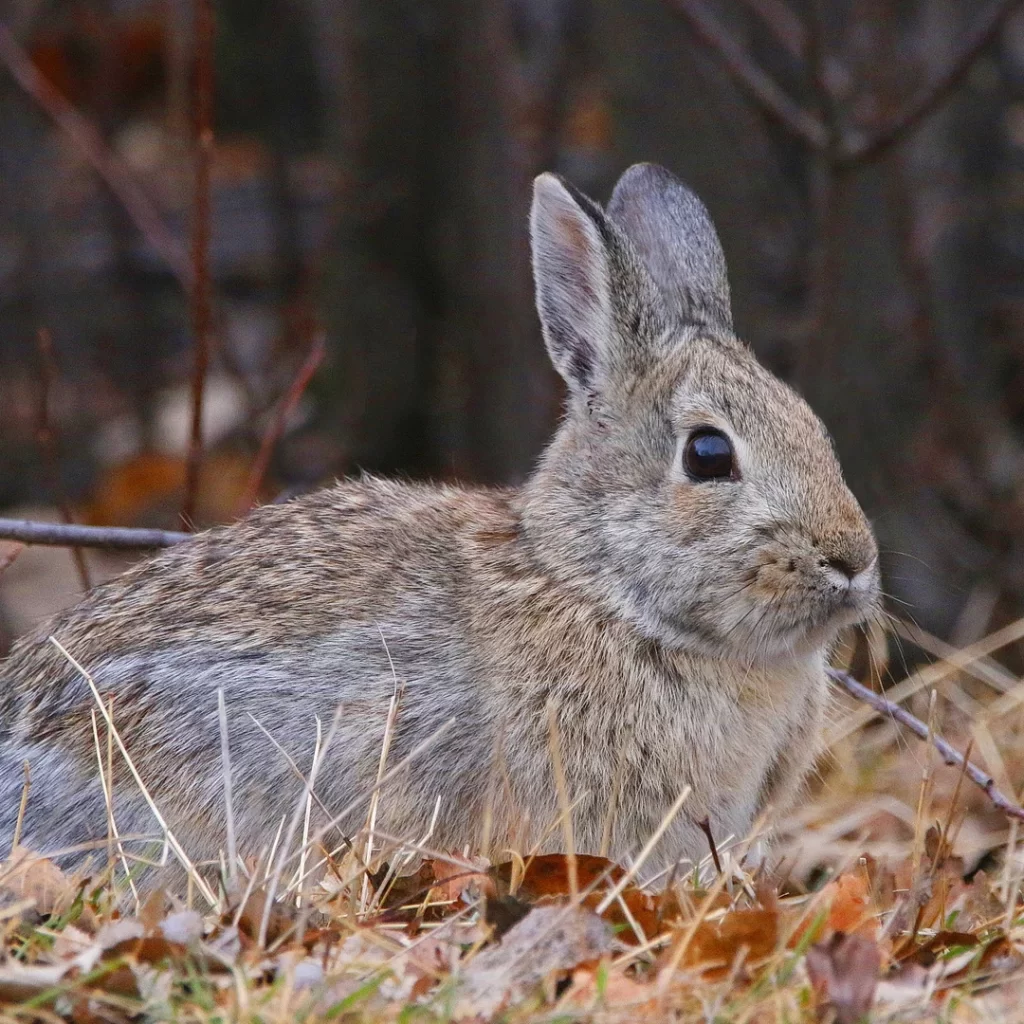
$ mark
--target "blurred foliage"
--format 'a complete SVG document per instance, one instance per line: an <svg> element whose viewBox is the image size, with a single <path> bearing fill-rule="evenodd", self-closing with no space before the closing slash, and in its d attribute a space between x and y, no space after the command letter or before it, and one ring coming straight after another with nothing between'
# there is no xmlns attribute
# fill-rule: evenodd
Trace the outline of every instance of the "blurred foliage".
<svg viewBox="0 0 1024 1024"><path fill-rule="evenodd" d="M526 231L530 178L553 167L601 198L629 162L663 161L702 194L719 227L730 262L738 328L763 359L802 390L830 426L852 485L877 523L893 604L945 639L966 643L1024 610L1024 61L1024 14L1003 2L848 0L342 0L218 0L211 251L217 343L210 381L210 457L247 464L322 325L330 351L275 448L264 494L290 493L360 469L501 483L526 475L557 418L561 391L544 355L532 306ZM187 264L193 218L192 171L193 5L182 0L12 0L3 17L13 42L97 135L119 182L141 189L167 237L157 240L9 67L0 72L0 507L54 509L65 499L94 521L175 526L187 432L192 335L188 298L165 256L169 244ZM878 155L839 162L814 133L854 149L893 122L948 71L992 12L1005 12L927 112ZM39 329L52 334L60 373L49 401L58 466L47 468L39 443ZM238 494L200 503L205 521L231 517ZM107 500L127 479L161 481L122 503ZM172 473L131 473L165 461Z"/></svg>

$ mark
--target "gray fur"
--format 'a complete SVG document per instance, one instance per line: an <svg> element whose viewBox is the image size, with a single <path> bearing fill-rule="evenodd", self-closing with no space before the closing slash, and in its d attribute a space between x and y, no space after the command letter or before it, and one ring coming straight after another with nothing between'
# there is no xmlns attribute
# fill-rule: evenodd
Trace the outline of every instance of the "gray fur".
<svg viewBox="0 0 1024 1024"><path fill-rule="evenodd" d="M608 215L627 235L672 312L683 322L702 322L732 331L731 305L725 256L710 216L700 199L662 167L652 164L637 164L626 171L619 180L608 207Z"/></svg>
<svg viewBox="0 0 1024 1024"><path fill-rule="evenodd" d="M478 841L490 806L492 850L560 847L559 802L550 765L547 707L555 705L579 851L598 852L610 804L616 803L610 850L618 858L637 852L687 783L694 792L648 866L704 855L706 842L696 823L707 814L716 836L743 835L763 808L790 802L815 756L826 695L824 657L839 628L873 613L878 591L876 548L869 525L844 482L824 427L800 398L757 364L716 313L714 327L664 293L663 260L670 256L710 310L727 299L704 221L679 210L683 187L649 168L626 173L612 208L618 223L552 177L539 179L532 221L540 314L552 357L570 383L569 412L532 478L520 490L488 490L363 481L344 483L283 505L261 507L237 525L212 530L133 568L17 644L0 675L0 839L11 841L26 758L34 773L23 838L46 849L107 835L106 815L98 782L87 685L47 639L53 634L114 699L114 720L162 811L193 858L215 858L224 841L217 688L225 689L234 766L235 812L242 851L251 854L267 843L302 791L293 772L252 721L256 718L308 772L319 718L326 728L340 702L340 729L318 778L317 795L334 812L373 786L396 676L403 693L389 762L395 764L450 719L456 725L383 793L378 823L386 832L421 836L440 796L441 810L432 844L451 848ZM690 430L716 426L732 439L741 473L736 481L695 482L682 469L680 454ZM157 827L120 758L115 756L115 815L121 832L153 834ZM658 245L647 246L638 224L656 222ZM365 803L342 826L350 834L362 824ZM847 565L852 584L828 562Z"/></svg>

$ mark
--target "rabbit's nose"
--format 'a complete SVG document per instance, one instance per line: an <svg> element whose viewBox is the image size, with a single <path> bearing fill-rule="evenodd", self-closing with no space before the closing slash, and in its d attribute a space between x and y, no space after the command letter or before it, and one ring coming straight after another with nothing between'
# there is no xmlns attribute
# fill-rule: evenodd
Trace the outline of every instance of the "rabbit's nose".
<svg viewBox="0 0 1024 1024"><path fill-rule="evenodd" d="M826 575L842 588L865 586L869 585L871 575L869 571L875 563L877 552L874 542L868 534L853 531L848 533L844 532L818 542L819 564Z"/></svg>
<svg viewBox="0 0 1024 1024"><path fill-rule="evenodd" d="M845 576L850 582L858 575L861 570L852 560L842 557L822 558L821 563L823 567L827 567Z"/></svg>

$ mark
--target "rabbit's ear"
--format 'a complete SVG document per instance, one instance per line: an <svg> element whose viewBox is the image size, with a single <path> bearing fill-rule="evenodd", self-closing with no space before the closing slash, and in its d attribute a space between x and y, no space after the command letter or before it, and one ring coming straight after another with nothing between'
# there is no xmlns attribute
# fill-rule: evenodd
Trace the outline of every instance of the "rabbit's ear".
<svg viewBox="0 0 1024 1024"><path fill-rule="evenodd" d="M600 209L586 197L554 174L544 173L535 179L531 217L531 234L537 305L546 344L555 367L573 391L584 395L594 388L603 345L607 344L613 330L613 305L608 226Z"/></svg>
<svg viewBox="0 0 1024 1024"><path fill-rule="evenodd" d="M697 322L732 330L731 304L725 257L715 228L705 207L695 194L663 167L650 163L634 165L624 172L616 186L607 209L608 216L628 237L671 312L685 322Z"/></svg>

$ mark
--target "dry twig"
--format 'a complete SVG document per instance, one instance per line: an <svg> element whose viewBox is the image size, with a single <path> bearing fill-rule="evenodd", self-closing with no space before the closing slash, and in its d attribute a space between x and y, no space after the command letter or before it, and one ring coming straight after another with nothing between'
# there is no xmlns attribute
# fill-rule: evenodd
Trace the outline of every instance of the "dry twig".
<svg viewBox="0 0 1024 1024"><path fill-rule="evenodd" d="M92 527L73 524L61 524L4 518L0 518L0 540L13 540L25 545L58 546L69 547L73 546L115 550L136 550L169 547L192 538L193 534L155 529L141 529L114 527Z"/></svg>
<svg viewBox="0 0 1024 1024"><path fill-rule="evenodd" d="M944 739L930 730L928 725L899 705L894 703L860 683L845 671L829 668L826 673L836 683L858 700L868 705L881 714L898 722L926 742L930 742L939 753L946 765L960 767L971 780L983 791L995 807L1010 818L1024 820L1024 809L1016 804L997 789L992 776L968 760Z"/></svg>
<svg viewBox="0 0 1024 1024"><path fill-rule="evenodd" d="M761 68L753 63L737 41L700 0L670 0L672 7L685 18L698 38L718 57L723 67L737 85L769 116L783 124L796 137L818 151L831 150L831 158L837 168L850 168L875 160L907 135L940 106L962 82L978 58L992 42L1011 14L1020 7L1022 0L993 0L991 7L965 36L956 54L932 81L923 86L891 122L866 135L844 136L794 100ZM786 39L791 38L794 30L790 24L786 31ZM767 20L775 27L776 16Z"/></svg>
<svg viewBox="0 0 1024 1024"><path fill-rule="evenodd" d="M24 549L25 545L19 542L15 542L8 546L7 552L0 552L0 575L14 562Z"/></svg>

